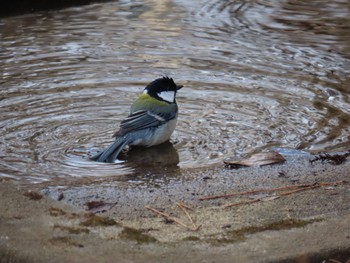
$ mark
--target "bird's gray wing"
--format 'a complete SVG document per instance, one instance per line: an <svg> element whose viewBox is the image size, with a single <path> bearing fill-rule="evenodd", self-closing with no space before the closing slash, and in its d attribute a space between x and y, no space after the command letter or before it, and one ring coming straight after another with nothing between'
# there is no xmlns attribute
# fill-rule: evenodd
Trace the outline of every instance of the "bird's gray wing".
<svg viewBox="0 0 350 263"><path fill-rule="evenodd" d="M125 119L121 122L120 126L120 130L113 135L114 137L121 136L129 132L134 131L140 130L148 128L157 127L163 124L176 117L177 112L177 108L176 104L168 105L168 109L160 107L156 111L152 110L140 110L135 112L131 114Z"/></svg>

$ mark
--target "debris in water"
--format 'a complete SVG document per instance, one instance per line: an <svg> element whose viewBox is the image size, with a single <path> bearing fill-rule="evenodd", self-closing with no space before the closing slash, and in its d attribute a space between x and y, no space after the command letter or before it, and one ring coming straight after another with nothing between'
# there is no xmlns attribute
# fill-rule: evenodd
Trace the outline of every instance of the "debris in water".
<svg viewBox="0 0 350 263"><path fill-rule="evenodd" d="M312 164L317 161L321 161L322 163L326 161L334 165L338 165L341 164L345 162L348 156L350 156L350 151L347 152L342 154L328 154L328 153L317 155L314 159L310 160L311 165Z"/></svg>
<svg viewBox="0 0 350 263"><path fill-rule="evenodd" d="M239 168L243 166L260 166L286 162L285 161L285 158L283 156L276 152L265 152L261 153L258 153L251 156L250 157L239 160L225 160L224 162L227 168L234 168L236 169Z"/></svg>

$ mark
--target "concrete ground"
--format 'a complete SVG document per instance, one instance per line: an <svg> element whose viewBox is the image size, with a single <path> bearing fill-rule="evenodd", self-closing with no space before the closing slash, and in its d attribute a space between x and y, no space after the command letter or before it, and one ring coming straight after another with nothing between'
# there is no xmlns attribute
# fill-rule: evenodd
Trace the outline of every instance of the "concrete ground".
<svg viewBox="0 0 350 263"><path fill-rule="evenodd" d="M173 170L160 174L148 181L143 181L135 175L133 182L109 179L98 183L87 180L76 181L65 186L52 182L45 185L26 185L3 178L0 184L0 262L272 262L350 262L350 190L349 178L350 164L348 156L341 164L335 164L335 160L324 155L320 158L308 154L285 154L286 162L278 165L237 169L229 169L219 165L207 168L181 171ZM201 200L208 196L247 192L251 193L223 198ZM256 191L259 189L270 189L270 191Z"/></svg>

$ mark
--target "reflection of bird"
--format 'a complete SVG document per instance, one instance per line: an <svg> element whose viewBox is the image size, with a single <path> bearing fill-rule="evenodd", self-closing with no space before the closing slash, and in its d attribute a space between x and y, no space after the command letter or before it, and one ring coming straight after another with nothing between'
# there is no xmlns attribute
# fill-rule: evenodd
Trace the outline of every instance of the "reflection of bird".
<svg viewBox="0 0 350 263"><path fill-rule="evenodd" d="M172 78L164 77L155 80L146 86L143 92L136 101L132 104L130 114L127 118L122 121L120 125L120 129L112 136L117 138L111 145L90 159L102 162L114 162L123 148L129 145L138 145L147 147L160 144L168 140L175 128L178 114L178 107L176 101L176 92L184 86L177 86L174 82Z"/></svg>
<svg viewBox="0 0 350 263"><path fill-rule="evenodd" d="M146 168L149 171L159 171L159 167L163 167L168 169L172 167L177 169L179 162L179 156L176 150L173 145L170 141L166 141L166 142L156 146L148 148L141 147L135 146L130 149L125 156L121 154L120 155L121 160L124 158L128 160L128 165L137 169L141 171L141 169L144 173Z"/></svg>

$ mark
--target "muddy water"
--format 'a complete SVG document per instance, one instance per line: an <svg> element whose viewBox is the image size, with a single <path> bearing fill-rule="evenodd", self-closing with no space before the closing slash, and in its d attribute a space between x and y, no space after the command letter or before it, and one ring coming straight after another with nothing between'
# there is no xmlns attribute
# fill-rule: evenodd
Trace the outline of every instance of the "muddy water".
<svg viewBox="0 0 350 263"><path fill-rule="evenodd" d="M30 182L36 182L83 177L92 180L96 178L121 178L131 180L136 172L150 179L154 174L165 175L169 172L180 174L183 169L209 166L221 162L225 156L239 156L273 146L288 147L312 151L337 150L349 149L350 113L350 23L349 4L346 0L327 1L323 0L313 1L180 1L130 1L126 0L4 18L0 19L1 50L0 55L1 106L0 127L0 175ZM178 97L180 111L179 122L171 143L147 150L136 149L123 156L128 161L118 164L102 164L89 161L88 157L109 144L120 121L128 114L129 106L147 83L163 75L169 75L180 85L185 85Z"/></svg>

